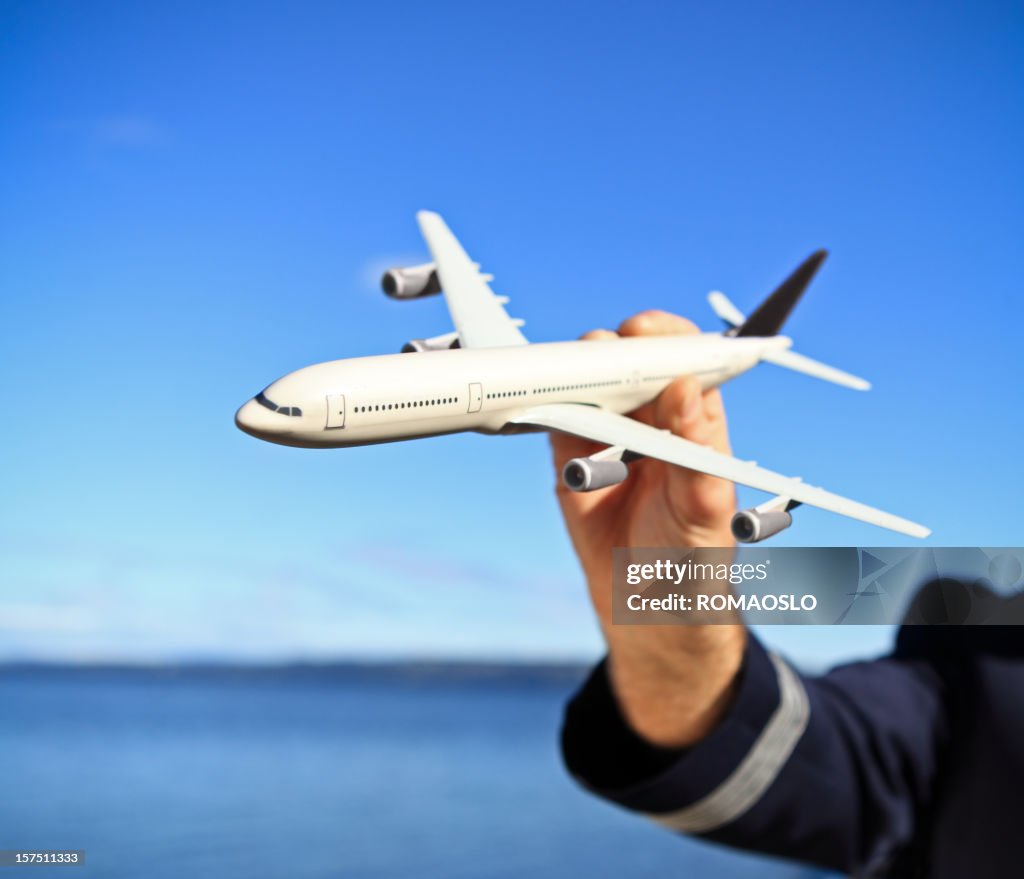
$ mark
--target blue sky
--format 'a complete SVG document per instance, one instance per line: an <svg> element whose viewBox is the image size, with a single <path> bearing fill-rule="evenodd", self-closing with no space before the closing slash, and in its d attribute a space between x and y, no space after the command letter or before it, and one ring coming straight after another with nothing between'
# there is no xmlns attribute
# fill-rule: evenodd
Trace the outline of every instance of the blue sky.
<svg viewBox="0 0 1024 879"><path fill-rule="evenodd" d="M749 309L812 249L826 245L833 254L787 329L801 351L872 378L876 389L863 396L765 366L725 389L736 452L931 525L936 546L1021 544L1021 233L1024 228L1024 15L1016 4L489 4L187 3L6 3L0 12L2 365L8 379L0 513L0 658L439 656L594 657L599 643L551 493L553 480L544 439L465 436L354 450L304 451L261 444L233 428L236 406L278 375L323 359L396 351L405 340L450 329L442 301L391 303L376 289L382 267L426 256L412 216L420 207L441 211L537 341L565 339L651 306L675 310L715 329L704 295L716 287ZM767 631L771 642L813 662L882 649L888 631ZM899 537L806 508L781 544L893 546Z"/></svg>

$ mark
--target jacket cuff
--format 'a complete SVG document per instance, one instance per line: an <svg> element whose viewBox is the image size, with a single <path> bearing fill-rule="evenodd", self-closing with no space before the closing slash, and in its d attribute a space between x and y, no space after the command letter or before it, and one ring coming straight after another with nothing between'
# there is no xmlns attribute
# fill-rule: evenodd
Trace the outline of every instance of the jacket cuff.
<svg viewBox="0 0 1024 879"><path fill-rule="evenodd" d="M567 707L561 738L563 756L570 772L586 788L627 808L651 814L651 818L673 818L664 822L681 830L699 832L720 826L740 806L752 783L767 776L767 787L807 726L806 695L798 678L749 634L736 695L724 718L708 736L687 749L664 749L646 742L627 725L611 689L603 660Z"/></svg>

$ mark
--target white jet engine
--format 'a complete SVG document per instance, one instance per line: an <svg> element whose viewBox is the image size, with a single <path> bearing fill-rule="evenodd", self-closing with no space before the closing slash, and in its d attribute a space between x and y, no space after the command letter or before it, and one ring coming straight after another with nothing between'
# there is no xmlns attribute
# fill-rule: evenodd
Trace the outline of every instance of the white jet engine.
<svg viewBox="0 0 1024 879"><path fill-rule="evenodd" d="M386 295L395 299L412 299L435 295L441 292L441 288L435 265L433 262L405 268L394 268L385 272L381 280L381 286Z"/></svg>
<svg viewBox="0 0 1024 879"><path fill-rule="evenodd" d="M759 506L737 512L732 519L731 528L734 537L739 541L745 543L754 543L762 541L788 528L792 523L792 516L789 511L800 504L784 497L778 497Z"/></svg>
<svg viewBox="0 0 1024 879"><path fill-rule="evenodd" d="M627 459L631 457L627 451L621 447L610 447L588 457L571 459L563 467L562 478L565 485L573 491L580 492L588 492L622 483L628 476Z"/></svg>
<svg viewBox="0 0 1024 879"><path fill-rule="evenodd" d="M461 347L458 332L451 332L439 336L421 339L412 339L402 347L401 353L416 353L441 350L452 349Z"/></svg>

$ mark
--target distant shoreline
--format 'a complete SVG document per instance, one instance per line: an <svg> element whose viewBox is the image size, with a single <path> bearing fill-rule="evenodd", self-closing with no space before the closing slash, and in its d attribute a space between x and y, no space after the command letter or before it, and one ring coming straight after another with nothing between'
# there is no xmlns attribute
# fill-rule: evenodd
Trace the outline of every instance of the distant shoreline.
<svg viewBox="0 0 1024 879"><path fill-rule="evenodd" d="M380 661L364 660L342 660L319 662L292 661L271 663L242 663L234 661L130 662L90 662L20 661L0 662L0 682L15 678L99 678L187 680L191 679L320 681L355 682L550 683L580 682L590 666L582 663L433 660Z"/></svg>

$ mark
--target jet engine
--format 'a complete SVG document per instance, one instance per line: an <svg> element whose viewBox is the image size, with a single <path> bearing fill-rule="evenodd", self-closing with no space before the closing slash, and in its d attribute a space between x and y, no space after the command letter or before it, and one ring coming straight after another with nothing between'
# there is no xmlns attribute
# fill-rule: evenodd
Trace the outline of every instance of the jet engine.
<svg viewBox="0 0 1024 879"><path fill-rule="evenodd" d="M413 299L437 294L442 291L434 262L421 265L403 268L394 268L385 272L381 280L381 286L386 295L395 299Z"/></svg>
<svg viewBox="0 0 1024 879"><path fill-rule="evenodd" d="M452 349L461 347L457 331L425 339L413 339L405 343L401 349L401 353L417 353L429 351Z"/></svg>
<svg viewBox="0 0 1024 879"><path fill-rule="evenodd" d="M562 477L565 485L572 490L579 492L592 491L621 483L628 477L628 465L620 458L613 459L588 457L569 460L563 468Z"/></svg>
<svg viewBox="0 0 1024 879"><path fill-rule="evenodd" d="M733 535L738 541L745 543L754 543L762 541L788 528L793 520L789 510L798 505L785 498L779 498L759 506L737 512L732 519L731 528Z"/></svg>

